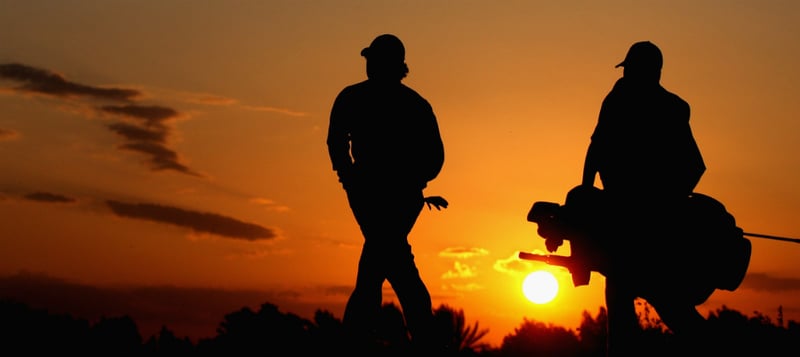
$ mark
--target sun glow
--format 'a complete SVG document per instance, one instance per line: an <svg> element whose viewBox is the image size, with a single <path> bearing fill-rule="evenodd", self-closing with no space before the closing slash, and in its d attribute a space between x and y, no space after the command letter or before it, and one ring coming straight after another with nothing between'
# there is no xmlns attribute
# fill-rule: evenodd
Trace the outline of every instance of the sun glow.
<svg viewBox="0 0 800 357"><path fill-rule="evenodd" d="M544 270L538 270L530 273L524 280L522 286L523 293L528 300L537 304L544 304L553 300L557 294L559 289L559 285L553 274Z"/></svg>

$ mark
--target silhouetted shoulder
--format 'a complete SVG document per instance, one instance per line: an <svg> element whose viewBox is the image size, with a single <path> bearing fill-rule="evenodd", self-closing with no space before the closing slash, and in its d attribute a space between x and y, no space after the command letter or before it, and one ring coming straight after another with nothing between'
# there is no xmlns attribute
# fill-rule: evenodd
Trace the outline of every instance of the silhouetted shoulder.
<svg viewBox="0 0 800 357"><path fill-rule="evenodd" d="M601 111L611 105L615 102L622 100L627 96L626 93L629 92L626 87L624 78L619 78L615 83L611 89L604 98L602 102Z"/></svg>
<svg viewBox="0 0 800 357"><path fill-rule="evenodd" d="M369 91L367 88L367 80L347 86L339 92L334 101L331 113L331 118L333 122L337 122L347 119L343 118L353 113L359 105L362 105L370 100L367 96L369 95Z"/></svg>
<svg viewBox="0 0 800 357"><path fill-rule="evenodd" d="M690 113L690 106L688 102L676 94L671 92L667 90L662 87L664 95L669 106L669 107L676 116L682 117L689 121Z"/></svg>
<svg viewBox="0 0 800 357"><path fill-rule="evenodd" d="M431 106L427 99L426 99L415 90L403 84L401 84L401 86L405 92L406 96L413 99L418 101L423 105L429 109L431 108Z"/></svg>
<svg viewBox="0 0 800 357"><path fill-rule="evenodd" d="M361 82L349 85L342 89L338 95L337 99L351 95L361 92L367 91L368 89L367 80Z"/></svg>

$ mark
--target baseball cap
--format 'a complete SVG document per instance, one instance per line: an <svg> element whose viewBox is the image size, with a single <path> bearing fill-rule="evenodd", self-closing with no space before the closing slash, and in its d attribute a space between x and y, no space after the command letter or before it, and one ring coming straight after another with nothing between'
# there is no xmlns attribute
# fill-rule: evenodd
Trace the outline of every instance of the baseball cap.
<svg viewBox="0 0 800 357"><path fill-rule="evenodd" d="M633 44L630 48L624 60L614 67L633 67L646 68L661 69L663 64L663 59L661 51L656 45L649 41L641 41Z"/></svg>
<svg viewBox="0 0 800 357"><path fill-rule="evenodd" d="M375 38L368 47L361 50L361 55L368 59L390 60L397 61L404 61L405 53L404 45L399 38L391 34L382 34Z"/></svg>

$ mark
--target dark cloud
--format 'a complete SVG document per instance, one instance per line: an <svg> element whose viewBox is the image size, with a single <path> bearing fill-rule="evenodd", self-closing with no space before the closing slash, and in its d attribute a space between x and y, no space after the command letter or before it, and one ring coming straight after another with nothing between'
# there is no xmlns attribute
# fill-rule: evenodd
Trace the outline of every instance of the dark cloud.
<svg viewBox="0 0 800 357"><path fill-rule="evenodd" d="M110 124L108 128L123 138L125 142L118 147L122 149L140 153L149 157L148 164L154 171L171 170L196 176L201 176L181 162L177 153L166 146L166 140L170 133L170 127L166 125L165 121L178 117L180 113L170 107L156 106L147 106L131 104L120 106L105 106L98 108L104 112L131 118L139 121L134 123L126 122L118 122Z"/></svg>
<svg viewBox="0 0 800 357"><path fill-rule="evenodd" d="M77 201L73 198L67 197L62 195L45 192L35 192L24 195L24 198L33 201L47 202L66 203L70 203Z"/></svg>
<svg viewBox="0 0 800 357"><path fill-rule="evenodd" d="M174 207L145 203L133 204L110 200L106 202L110 209L116 214L123 217L135 218L186 227L198 232L210 233L221 236L252 241L271 239L278 237L274 231L256 224L244 222L228 217L212 213L192 211Z"/></svg>
<svg viewBox="0 0 800 357"><path fill-rule="evenodd" d="M108 125L109 129L121 136L126 140L144 142L156 142L161 143L165 142L168 134L166 130L159 128L140 127L136 125L120 122Z"/></svg>
<svg viewBox="0 0 800 357"><path fill-rule="evenodd" d="M171 170L195 176L201 176L200 174L192 170L187 166L181 163L176 152L162 144L157 142L147 141L132 141L120 145L119 148L148 155L150 168L156 171Z"/></svg>
<svg viewBox="0 0 800 357"><path fill-rule="evenodd" d="M0 298L22 302L34 308L48 310L53 313L66 314L94 321L102 317L130 316L145 338L157 334L164 325L178 336L186 336L194 340L215 336L217 327L226 315L246 307L257 309L266 302L278 306L281 311L294 313L309 319L313 317L316 310L321 308L320 304L299 300L300 293L296 291L276 290L217 289L213 288L162 286L130 287L103 287L77 283L39 273L22 272L8 276L0 276ZM343 303L336 303L336 311L343 311Z"/></svg>
<svg viewBox="0 0 800 357"><path fill-rule="evenodd" d="M739 288L758 291L771 292L786 292L800 290L800 278L784 278L771 276L765 273L748 273Z"/></svg>
<svg viewBox="0 0 800 357"><path fill-rule="evenodd" d="M350 295L353 289L353 286L345 285L336 285L334 286L329 286L322 289L324 295L337 296L341 296L346 297Z"/></svg>
<svg viewBox="0 0 800 357"><path fill-rule="evenodd" d="M24 83L15 89L26 92L50 95L60 97L68 97L77 96L119 101L130 101L142 94L138 90L119 88L106 88L81 84L69 81L62 76L50 71L21 64L15 63L9 63L5 64L0 64L0 78L3 78Z"/></svg>
<svg viewBox="0 0 800 357"><path fill-rule="evenodd" d="M79 97L91 100L104 99L126 102L122 105L112 105L98 106L91 104L98 111L116 116L116 121L108 125L108 129L121 137L123 141L118 148L144 155L148 158L146 162L153 171L171 170L198 177L202 176L181 162L177 153L168 147L167 142L172 130L167 121L177 118L182 114L173 108L157 105L143 105L132 102L143 93L136 90L120 88L104 88L75 83L67 80L62 76L50 71L16 63L0 64L0 79L6 79L24 83L17 90L26 93L46 94L57 97ZM17 132L0 129L0 140L9 140L18 137Z"/></svg>
<svg viewBox="0 0 800 357"><path fill-rule="evenodd" d="M104 106L100 107L101 110L107 112L145 120L147 125L156 125L168 119L177 117L180 114L175 110L171 108L160 106L148 106L129 104L131 105L115 106Z"/></svg>

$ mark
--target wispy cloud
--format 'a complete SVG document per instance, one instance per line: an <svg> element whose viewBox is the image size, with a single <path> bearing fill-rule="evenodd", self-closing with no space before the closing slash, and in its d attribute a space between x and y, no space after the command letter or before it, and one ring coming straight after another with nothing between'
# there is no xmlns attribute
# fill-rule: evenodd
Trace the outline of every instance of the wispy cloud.
<svg viewBox="0 0 800 357"><path fill-rule="evenodd" d="M463 279L470 278L477 276L477 268L474 267L467 264L456 261L454 264L453 269L446 272L442 275L442 279L454 279L459 278Z"/></svg>
<svg viewBox="0 0 800 357"><path fill-rule="evenodd" d="M287 212L291 209L287 206L279 204L273 200L264 198L253 198L249 201L255 204L266 207L269 210L279 212Z"/></svg>
<svg viewBox="0 0 800 357"><path fill-rule="evenodd" d="M523 274L529 272L530 268L533 264L530 262L521 260L518 256L518 253L516 253L511 256L507 258L503 259L498 259L494 264L493 268L497 271L508 274L515 275Z"/></svg>
<svg viewBox="0 0 800 357"><path fill-rule="evenodd" d="M177 117L179 113L174 109L166 107L153 105L149 106L128 104L129 105L113 106L104 106L100 107L101 110L106 112L118 114L133 118L144 120L147 126L161 126L165 120Z"/></svg>
<svg viewBox="0 0 800 357"><path fill-rule="evenodd" d="M444 250L439 253L439 257L450 258L466 259L480 256L484 256L489 254L488 250L481 248L450 247Z"/></svg>
<svg viewBox="0 0 800 357"><path fill-rule="evenodd" d="M184 101L191 103L198 104L216 106L231 106L240 109L252 111L275 113L295 117L301 117L308 116L308 113L287 108L263 105L251 105L242 103L240 100L233 98L212 94L204 93L189 93L182 95Z"/></svg>
<svg viewBox="0 0 800 357"><path fill-rule="evenodd" d="M44 95L57 98L78 98L89 102L76 101L72 103L112 116L115 121L107 125L108 129L124 140L117 148L147 156L146 164L151 170L158 171L170 170L194 176L202 176L182 162L179 154L168 146L168 140L174 129L167 123L182 116L180 112L170 107L159 105L145 105L134 102L145 94L135 89L115 87L107 88L79 83L68 80L63 76L54 72L17 63L0 64L0 78L23 83L13 89L16 93ZM15 132L6 130L0 132L0 141L16 137ZM118 105L97 105L97 100L110 101L122 103ZM88 111L85 115L90 115Z"/></svg>
<svg viewBox="0 0 800 357"><path fill-rule="evenodd" d="M86 97L95 99L99 99L121 101L127 101L132 100L141 95L139 91L133 89L119 88L109 88L82 84L70 81L66 79L61 75L54 72L17 63L8 63L6 64L0 64L0 78L21 82L23 83L15 89L21 92L36 94L42 94L59 97Z"/></svg>
<svg viewBox="0 0 800 357"><path fill-rule="evenodd" d="M175 130L169 123L174 120L189 115L168 106L158 105L146 105L139 102L147 94L137 89L118 87L105 87L75 82L55 72L19 63L0 64L0 79L21 83L12 89L0 88L0 92L30 95L40 95L60 99L70 99L70 105L89 110L84 112L76 110L81 115L89 116L98 112L111 117L112 122L106 127L124 141L116 147L123 150L146 156L145 165L154 171L173 171L199 177L205 176L188 166L177 152L169 147L169 140ZM307 116L307 113L280 107L245 105L236 99L212 94L200 93L182 93L178 99L189 103L219 106L232 106L239 110L270 112L295 117ZM12 130L0 129L0 141L15 139L19 134ZM275 206L270 209L285 210L287 207ZM109 101L118 103L115 105L107 105Z"/></svg>
<svg viewBox="0 0 800 357"><path fill-rule="evenodd" d="M462 292L476 291L484 289L482 285L472 282L468 283L462 284L450 284L445 287L447 289Z"/></svg>
<svg viewBox="0 0 800 357"><path fill-rule="evenodd" d="M211 94L189 94L185 100L191 103L207 105L224 106L228 106L237 104L239 100L232 98Z"/></svg>
<svg viewBox="0 0 800 357"><path fill-rule="evenodd" d="M76 201L76 199L69 197L63 195L40 191L27 194L23 196L25 199L33 201L45 202L64 203L71 203Z"/></svg>
<svg viewBox="0 0 800 357"><path fill-rule="evenodd" d="M195 176L202 176L182 163L177 152L169 148L166 141L170 134L170 127L165 123L169 120L179 117L180 113L171 108L153 105L149 106L128 104L119 106L103 106L99 108L102 112L116 114L132 120L128 122L116 122L108 125L109 129L124 139L124 143L118 146L121 149L140 153L147 156L150 168L156 171L165 170L172 170Z"/></svg>
<svg viewBox="0 0 800 357"><path fill-rule="evenodd" d="M171 170L195 176L203 176L192 170L186 165L181 163L177 153L163 145L157 143L145 141L134 141L121 144L119 148L135 152L144 153L150 157L149 164L152 169L156 171L167 170Z"/></svg>
<svg viewBox="0 0 800 357"><path fill-rule="evenodd" d="M105 203L117 216L146 220L189 228L196 232L213 234L225 237L254 241L273 239L279 237L274 230L252 223L245 222L229 217L214 213L193 211L175 207L145 203L133 204L110 200Z"/></svg>
<svg viewBox="0 0 800 357"><path fill-rule="evenodd" d="M791 278L777 277L764 273L748 273L740 286L741 289L746 289L767 292L787 292L800 290L800 278Z"/></svg>
<svg viewBox="0 0 800 357"><path fill-rule="evenodd" d="M163 143L168 135L167 131L161 128L154 128L142 127L127 123L119 122L107 125L109 129L127 140L135 142L152 142Z"/></svg>
<svg viewBox="0 0 800 357"><path fill-rule="evenodd" d="M305 116L308 114L304 112L300 112L284 108L273 107L269 106L261 106L243 105L242 107L245 109L255 111L273 112L290 116L299 117Z"/></svg>

